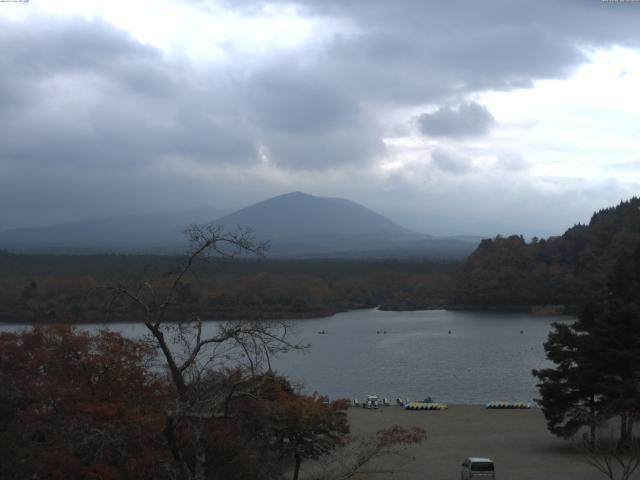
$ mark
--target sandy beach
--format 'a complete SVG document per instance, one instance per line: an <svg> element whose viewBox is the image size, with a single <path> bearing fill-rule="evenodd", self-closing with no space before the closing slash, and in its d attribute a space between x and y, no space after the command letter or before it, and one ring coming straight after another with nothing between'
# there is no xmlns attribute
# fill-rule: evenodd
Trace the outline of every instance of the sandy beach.
<svg viewBox="0 0 640 480"><path fill-rule="evenodd" d="M366 435L396 424L405 427L417 426L426 429L428 437L424 443L409 449L407 453L415 458L407 463L403 459L400 471L396 471L392 462L385 462L384 468L394 468L394 473L359 475L359 479L438 480L456 480L460 478L460 465L467 456L487 456L494 460L496 467L496 478L500 480L595 480L605 478L584 460L581 455L572 452L570 444L553 436L547 431L543 415L539 409L521 410L490 410L482 406L466 406L454 405L444 411L408 411L396 406L372 410L352 408L348 412L353 435Z"/></svg>

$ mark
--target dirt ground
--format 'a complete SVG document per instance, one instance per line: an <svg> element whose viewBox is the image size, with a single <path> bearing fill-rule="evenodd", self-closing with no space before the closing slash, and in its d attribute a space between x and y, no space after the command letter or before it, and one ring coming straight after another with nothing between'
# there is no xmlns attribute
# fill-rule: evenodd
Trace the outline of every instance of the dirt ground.
<svg viewBox="0 0 640 480"><path fill-rule="evenodd" d="M496 467L496 480L594 480L607 478L586 463L581 455L574 452L570 444L551 435L546 429L544 417L539 409L523 410L489 410L481 406L454 406L444 411L408 411L396 406L373 410L351 408L348 412L353 435L366 435L396 424L405 427L417 426L426 429L428 437L425 442L406 451L415 459L408 461L402 460L403 465L397 465L396 461L386 460L384 466L394 473L359 475L357 479L438 480L456 480L460 478L461 463L467 456L485 456L493 459ZM640 478L639 471L633 478Z"/></svg>

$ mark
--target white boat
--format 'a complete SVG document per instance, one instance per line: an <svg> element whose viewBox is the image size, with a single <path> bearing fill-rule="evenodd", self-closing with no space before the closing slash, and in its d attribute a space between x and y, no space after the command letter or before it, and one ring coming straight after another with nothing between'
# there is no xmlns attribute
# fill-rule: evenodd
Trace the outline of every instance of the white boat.
<svg viewBox="0 0 640 480"><path fill-rule="evenodd" d="M368 395L364 404L365 407L369 409L378 409L380 404L380 401L377 395Z"/></svg>

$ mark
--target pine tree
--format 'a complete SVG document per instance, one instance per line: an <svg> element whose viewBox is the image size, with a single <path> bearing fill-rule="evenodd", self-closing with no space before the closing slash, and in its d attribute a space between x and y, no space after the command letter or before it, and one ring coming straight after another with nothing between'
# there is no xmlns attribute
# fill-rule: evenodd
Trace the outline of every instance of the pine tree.
<svg viewBox="0 0 640 480"><path fill-rule="evenodd" d="M599 361L603 378L603 394L607 400L608 416L619 416L621 421L621 443L628 443L632 437L632 428L634 421L640 418L640 247L634 253L620 260L613 269L609 278L607 297L604 309L598 314L586 320L592 323L590 328L593 336L598 342Z"/></svg>
<svg viewBox="0 0 640 480"><path fill-rule="evenodd" d="M600 392L602 388L598 365L595 354L597 348L588 334L583 331L581 322L570 324L556 323L544 346L548 359L555 363L557 367L540 370L534 370L533 374L541 381L538 385L542 397L539 401L546 419L549 431L563 438L571 438L583 427L588 426L590 431L590 442L595 442L596 429L600 420L603 406Z"/></svg>
<svg viewBox="0 0 640 480"><path fill-rule="evenodd" d="M622 256L609 275L607 291L603 301L585 308L574 324L556 324L545 345L546 357L557 365L553 368L533 371L540 382L538 386L542 397L540 401L550 432L562 437L572 437L581 427L590 426L590 441L595 443L595 431L599 422L612 417L620 417L620 444L627 444L633 437L632 425L640 416L640 247L635 252Z"/></svg>

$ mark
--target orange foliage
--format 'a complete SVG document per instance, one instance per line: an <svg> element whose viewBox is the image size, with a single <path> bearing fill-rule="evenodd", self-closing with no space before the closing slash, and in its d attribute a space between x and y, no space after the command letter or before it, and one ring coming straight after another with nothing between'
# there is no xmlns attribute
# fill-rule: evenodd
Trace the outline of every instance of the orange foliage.
<svg viewBox="0 0 640 480"><path fill-rule="evenodd" d="M0 393L0 449L4 453L0 459L0 478L46 478L119 480L133 478L158 478L162 455L157 447L162 430L163 409L166 397L164 384L144 367L155 353L141 343L126 339L117 333L107 332L92 336L64 324L43 328L35 328L19 334L0 333L0 382L3 387Z"/></svg>

